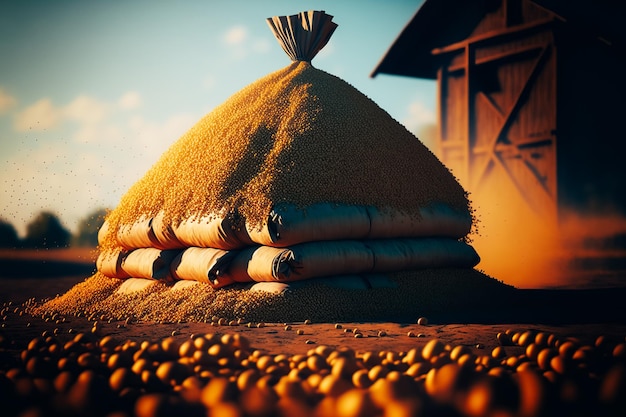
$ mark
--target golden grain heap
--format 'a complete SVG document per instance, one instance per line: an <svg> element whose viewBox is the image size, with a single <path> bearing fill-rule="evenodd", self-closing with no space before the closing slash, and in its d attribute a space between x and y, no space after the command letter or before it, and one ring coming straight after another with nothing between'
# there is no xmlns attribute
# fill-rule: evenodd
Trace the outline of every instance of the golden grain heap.
<svg viewBox="0 0 626 417"><path fill-rule="evenodd" d="M198 281L211 285L192 289L196 293L213 293L219 288L228 286L236 299L251 297L243 283L311 281L311 286L297 289L303 304L312 303L310 310L319 310L319 300L326 296L306 297L307 291L319 291L316 279L336 276L341 285L369 288L367 296L384 310L397 307L389 304L410 294L425 293L423 276L431 277L433 267L441 272L441 289L452 284L444 278L451 276L475 277L479 257L466 240L473 220L467 194L450 172L415 136L362 93L344 81L313 66L310 61L327 42L337 25L323 12L310 12L268 19L268 23L293 63L247 86L209 113L169 148L143 178L129 189L100 231L100 252L96 283L105 277L155 279L167 282L182 280ZM235 303L239 312L254 310L256 302ZM347 311L363 311L357 300Z"/></svg>
<svg viewBox="0 0 626 417"><path fill-rule="evenodd" d="M189 217L236 210L249 221L260 226L274 205L287 202L304 207L321 202L395 207L410 212L433 201L444 202L459 210L468 210L468 202L464 191L449 172L431 152L407 130L362 93L340 79L314 67L309 62L299 61L256 81L236 94L203 118L174 144L147 173L126 194L108 219L112 231L143 216L154 217L161 211L166 213L169 222L179 222ZM117 245L115 236L111 233L104 242L105 247Z"/></svg>
<svg viewBox="0 0 626 417"><path fill-rule="evenodd" d="M260 79L241 90L205 116L165 152L157 163L129 190L109 217L110 232L103 242L104 247L118 246L115 233L121 226L134 223L140 217L152 218L164 211L167 224L176 224L193 216L203 216L236 211L253 225L261 226L274 206L281 203L293 203L301 207L323 202L391 207L411 213L431 202L445 203L458 210L468 211L468 202L465 192L448 170L415 136L362 93L341 79L312 66L311 61L299 60Z"/></svg>

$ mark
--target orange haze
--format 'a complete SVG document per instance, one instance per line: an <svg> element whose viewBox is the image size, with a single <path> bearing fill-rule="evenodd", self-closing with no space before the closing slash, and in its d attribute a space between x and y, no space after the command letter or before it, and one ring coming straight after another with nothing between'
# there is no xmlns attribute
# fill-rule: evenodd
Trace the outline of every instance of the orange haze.
<svg viewBox="0 0 626 417"><path fill-rule="evenodd" d="M508 193L500 192L494 195L487 192L471 196L478 221L477 232L473 236L473 245L481 257L481 263L476 267L491 276L519 288L572 287L625 285L622 283L615 284L616 271L606 270L606 259L626 258L624 248L603 248L601 242L608 237L626 233L626 218L617 214L584 217L573 212L567 214L561 213L558 223L556 217L540 216L529 207L517 191L512 190ZM593 263L594 268L582 267ZM596 242L595 246L588 243Z"/></svg>

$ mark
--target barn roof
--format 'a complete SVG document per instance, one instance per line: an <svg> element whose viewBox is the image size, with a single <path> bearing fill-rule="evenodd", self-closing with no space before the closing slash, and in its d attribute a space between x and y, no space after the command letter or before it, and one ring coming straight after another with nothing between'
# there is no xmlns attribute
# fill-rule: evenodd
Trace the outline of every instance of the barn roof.
<svg viewBox="0 0 626 417"><path fill-rule="evenodd" d="M435 48L465 40L487 12L499 6L500 2L492 0L426 0L403 29L370 75L374 77L380 73L413 77L436 79L437 60L430 52ZM567 23L570 27L599 39L603 42L616 47L622 55L626 52L625 6L620 2L609 0L594 1L593 4L584 0L530 0L536 4L554 14L556 18Z"/></svg>

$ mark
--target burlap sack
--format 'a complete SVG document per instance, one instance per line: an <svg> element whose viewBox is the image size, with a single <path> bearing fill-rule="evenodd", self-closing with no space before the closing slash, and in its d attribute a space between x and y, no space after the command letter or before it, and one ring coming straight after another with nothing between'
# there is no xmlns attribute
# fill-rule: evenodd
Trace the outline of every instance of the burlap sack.
<svg viewBox="0 0 626 417"><path fill-rule="evenodd" d="M475 250L469 245L461 241L447 238L401 238L360 241L353 240L312 242L295 245L285 248L262 246L239 251L225 271L222 276L236 282L269 281L289 282L319 277L387 272L445 267L474 267L480 260Z"/></svg>
<svg viewBox="0 0 626 417"><path fill-rule="evenodd" d="M234 282L233 280L222 278L224 270L228 268L232 260L238 253L234 251L227 251L222 249L193 247L187 249L179 254L171 263L171 272L174 279L183 280L189 280L203 282L211 284L215 288L219 288Z"/></svg>
<svg viewBox="0 0 626 417"><path fill-rule="evenodd" d="M123 259L121 268L128 276L136 278L147 278L161 280L171 281L170 265L173 260L180 252L180 250L162 250L154 248L143 248L133 250Z"/></svg>
<svg viewBox="0 0 626 417"><path fill-rule="evenodd" d="M125 272L122 268L122 263L128 252L124 250L117 249L117 250L100 251L96 261L96 267L99 272L108 277L124 279L129 277L130 275Z"/></svg>

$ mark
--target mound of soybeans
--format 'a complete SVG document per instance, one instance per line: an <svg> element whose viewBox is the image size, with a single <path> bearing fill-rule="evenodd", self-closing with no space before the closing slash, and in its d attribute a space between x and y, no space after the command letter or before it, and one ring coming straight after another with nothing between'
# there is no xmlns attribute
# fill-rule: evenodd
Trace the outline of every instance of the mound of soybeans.
<svg viewBox="0 0 626 417"><path fill-rule="evenodd" d="M164 320L201 320L214 315L270 321L312 318L319 320L373 320L414 315L427 308L462 303L470 292L506 289L498 282L471 269L480 258L465 241L473 223L467 194L447 168L410 132L366 96L341 79L312 66L309 55L249 85L208 114L169 148L149 171L122 198L119 204L108 216L99 236L101 255L109 263L79 288L43 307L59 311L87 303L86 312L125 309L119 314ZM262 265L270 274L249 273L252 264L262 256L248 250L266 247L256 239L244 239L240 245L224 248L195 237L205 232L214 218L225 219L212 233L221 237L233 231L251 234L263 228L283 238L286 218L274 213L281 207L293 207L303 213L299 222L311 221L307 229L319 229L318 208L343 214L351 208L364 208L360 223L377 231L372 234L354 233L350 219L338 217L324 223L346 227L346 235L326 237L303 241L309 266L325 265L306 275L297 254L282 252ZM327 34L324 43L313 48L314 54L327 40L336 26L324 12L308 12L282 18L293 32L293 45L309 37L311 27ZM384 284L364 278L364 288L358 290L320 284L314 279L381 272ZM250 290L249 281L311 281L308 285L276 293ZM164 280L136 294L115 290L120 283L105 278L143 278ZM194 280L204 283L179 290L170 287L173 280ZM220 278L241 267L248 271L218 283ZM124 236L138 232L139 243L124 244ZM353 256L350 241L359 239L362 250ZM139 269L128 266L139 258Z"/></svg>
<svg viewBox="0 0 626 417"><path fill-rule="evenodd" d="M162 212L166 215L165 224L176 223L189 218L236 211L250 223L260 226L276 204L289 203L304 207L323 202L390 207L410 213L433 202L444 203L459 210L468 211L467 194L447 169L418 139L362 93L344 81L312 66L309 62L299 61L260 79L237 93L203 118L174 144L146 174L142 179L132 186L108 218L109 232L102 243L105 248L117 245L115 234L120 226L133 223L143 216L151 219Z"/></svg>

